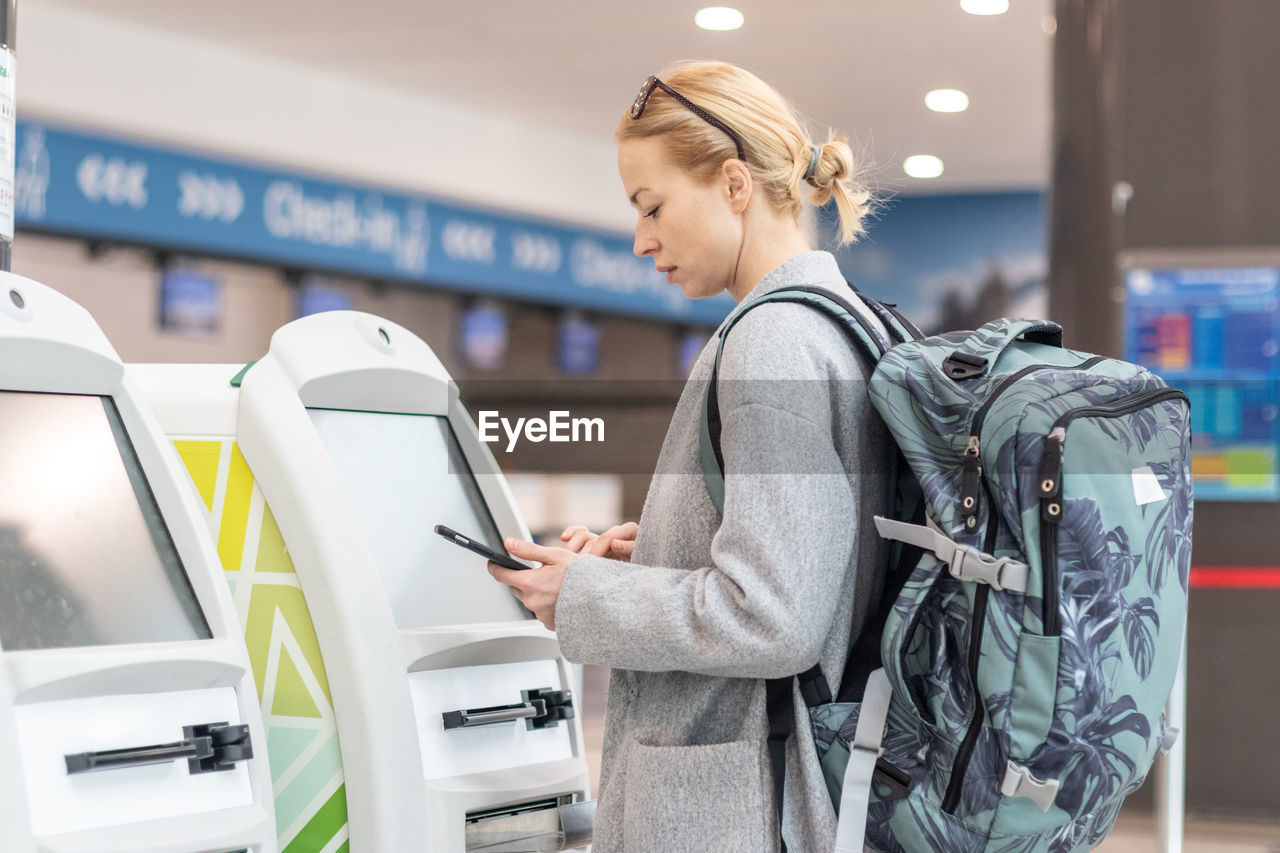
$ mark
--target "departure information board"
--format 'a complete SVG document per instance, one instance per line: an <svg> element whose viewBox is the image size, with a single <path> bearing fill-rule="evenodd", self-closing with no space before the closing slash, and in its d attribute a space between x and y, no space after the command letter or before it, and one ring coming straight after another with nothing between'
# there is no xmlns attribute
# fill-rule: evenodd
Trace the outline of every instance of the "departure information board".
<svg viewBox="0 0 1280 853"><path fill-rule="evenodd" d="M1155 371L1170 384L1186 392L1191 402L1193 464L1196 500L1275 500L1280 497L1280 328L1280 268L1264 266L1178 267L1155 265L1126 269L1126 357Z"/></svg>

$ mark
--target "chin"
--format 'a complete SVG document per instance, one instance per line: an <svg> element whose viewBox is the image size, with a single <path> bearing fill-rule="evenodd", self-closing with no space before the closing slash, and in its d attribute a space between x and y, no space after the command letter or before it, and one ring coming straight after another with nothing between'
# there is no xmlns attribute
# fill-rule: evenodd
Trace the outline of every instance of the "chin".
<svg viewBox="0 0 1280 853"><path fill-rule="evenodd" d="M694 299L708 298L717 295L724 288L715 289L693 282L687 282L680 285L682 291L687 298Z"/></svg>

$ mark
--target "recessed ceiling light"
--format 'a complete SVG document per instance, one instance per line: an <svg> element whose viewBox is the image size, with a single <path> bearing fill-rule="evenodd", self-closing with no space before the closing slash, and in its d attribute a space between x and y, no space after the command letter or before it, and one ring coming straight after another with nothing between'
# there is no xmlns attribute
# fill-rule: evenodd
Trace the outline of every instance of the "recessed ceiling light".
<svg viewBox="0 0 1280 853"><path fill-rule="evenodd" d="M936 89L927 93L925 97L926 106L933 111L942 112L961 112L967 109L969 105L969 98L963 91L952 89Z"/></svg>
<svg viewBox="0 0 1280 853"><path fill-rule="evenodd" d="M1008 0L961 0L960 5L964 12L976 15L991 15L1002 14L1008 11L1009 5Z"/></svg>
<svg viewBox="0 0 1280 853"><path fill-rule="evenodd" d="M908 176L921 179L935 178L943 174L943 164L940 158L932 155L914 155L907 158L903 164L904 170Z"/></svg>
<svg viewBox="0 0 1280 853"><path fill-rule="evenodd" d="M697 26L705 30L720 31L736 30L744 24L744 16L739 10L729 7L704 7L695 14L695 22Z"/></svg>

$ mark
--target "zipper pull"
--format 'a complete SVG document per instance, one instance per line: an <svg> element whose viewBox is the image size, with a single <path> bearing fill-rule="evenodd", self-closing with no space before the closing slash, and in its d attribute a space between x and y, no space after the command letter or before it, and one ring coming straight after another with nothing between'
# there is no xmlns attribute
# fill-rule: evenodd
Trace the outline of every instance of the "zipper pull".
<svg viewBox="0 0 1280 853"><path fill-rule="evenodd" d="M970 435L962 462L961 493L960 509L965 533L975 533L978 524L979 496L981 486L980 439L978 435Z"/></svg>
<svg viewBox="0 0 1280 853"><path fill-rule="evenodd" d="M1046 437L1038 474L1037 492L1041 499L1043 512L1045 520L1055 522L1061 517L1062 507L1058 496L1061 491L1061 482L1063 467L1063 454L1066 436L1066 426L1055 426Z"/></svg>

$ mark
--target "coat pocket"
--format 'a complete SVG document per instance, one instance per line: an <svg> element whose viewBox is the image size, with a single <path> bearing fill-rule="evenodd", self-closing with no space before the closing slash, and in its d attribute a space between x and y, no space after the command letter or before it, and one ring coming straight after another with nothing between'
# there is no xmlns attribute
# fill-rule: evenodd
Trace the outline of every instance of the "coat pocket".
<svg viewBox="0 0 1280 853"><path fill-rule="evenodd" d="M766 820L763 784L764 758L760 745L752 740L710 745L663 747L633 743L628 754L623 829L624 845L628 853L648 853L652 851L700 853L711 850L754 851L770 849L766 841Z"/></svg>

